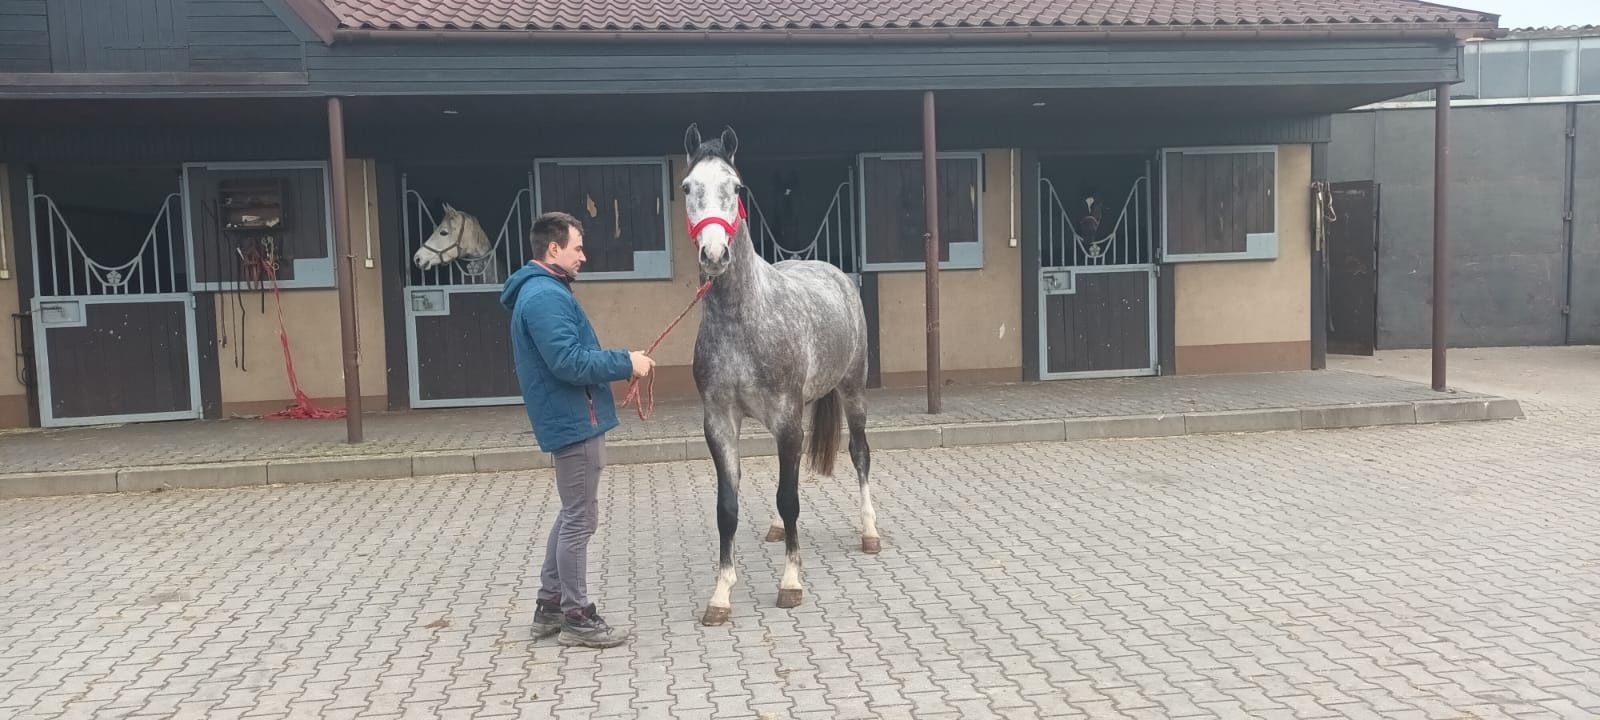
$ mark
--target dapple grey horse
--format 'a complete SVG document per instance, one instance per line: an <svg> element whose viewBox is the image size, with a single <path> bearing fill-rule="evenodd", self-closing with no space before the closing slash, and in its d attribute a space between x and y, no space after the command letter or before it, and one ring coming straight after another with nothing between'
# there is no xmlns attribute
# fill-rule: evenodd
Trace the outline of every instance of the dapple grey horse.
<svg viewBox="0 0 1600 720"><path fill-rule="evenodd" d="M496 284L503 281L495 244L491 242L478 219L474 216L445 203L443 207L444 217L436 226L430 236L413 255L413 263L420 269L425 271L459 261L462 283Z"/></svg>
<svg viewBox="0 0 1600 720"><path fill-rule="evenodd" d="M743 184L734 163L738 136L728 127L716 138L703 141L696 125L689 126L684 138L689 170L682 184L690 236L696 241L702 279L710 281L694 351L693 374L704 410L704 433L717 474L717 519L720 536L720 562L716 586L701 622L718 626L731 616L730 591L736 580L732 542L737 527L740 468L738 440L746 416L761 421L776 440L779 463L777 502L787 560L777 596L778 607L796 607L802 600L798 530L800 460L804 452L816 473L830 476L839 445L841 413L849 426L849 449L860 487L863 552L878 553L880 542L869 487L870 451L866 435L867 325L856 284L838 268L820 261L789 260L770 265L754 250L739 193ZM812 411L810 447L805 446L805 411Z"/></svg>

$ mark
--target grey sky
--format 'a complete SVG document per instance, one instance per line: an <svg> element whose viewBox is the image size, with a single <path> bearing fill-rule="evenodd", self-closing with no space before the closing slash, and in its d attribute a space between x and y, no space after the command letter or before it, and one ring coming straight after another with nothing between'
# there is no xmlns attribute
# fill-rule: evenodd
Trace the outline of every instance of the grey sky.
<svg viewBox="0 0 1600 720"><path fill-rule="evenodd" d="M1442 4L1499 14L1501 27L1511 28L1595 24L1600 26L1600 0L1436 0Z"/></svg>

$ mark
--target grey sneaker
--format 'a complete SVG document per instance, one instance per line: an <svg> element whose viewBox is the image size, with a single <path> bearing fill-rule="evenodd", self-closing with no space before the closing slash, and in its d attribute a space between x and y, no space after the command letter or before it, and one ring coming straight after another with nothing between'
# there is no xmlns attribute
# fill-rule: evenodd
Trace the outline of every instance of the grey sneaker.
<svg viewBox="0 0 1600 720"><path fill-rule="evenodd" d="M559 639L560 645L599 648L615 647L627 641L627 634L610 627L597 612L594 603L584 608L568 612L564 615L562 629Z"/></svg>
<svg viewBox="0 0 1600 720"><path fill-rule="evenodd" d="M559 601L548 601L538 598L532 622L532 632L535 639L547 637L556 633L562 629L563 617Z"/></svg>

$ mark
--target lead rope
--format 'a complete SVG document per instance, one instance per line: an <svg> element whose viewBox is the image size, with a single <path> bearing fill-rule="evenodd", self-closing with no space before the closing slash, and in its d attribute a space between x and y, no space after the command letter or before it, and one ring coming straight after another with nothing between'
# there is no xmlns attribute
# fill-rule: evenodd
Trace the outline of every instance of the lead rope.
<svg viewBox="0 0 1600 720"><path fill-rule="evenodd" d="M647 421L653 413L655 404L653 391L655 376L655 371L653 367L650 372L645 376L648 380L644 397L641 397L639 378L632 378L629 383L629 388L622 405L625 409L630 403L637 401L637 414L642 421ZM667 327L656 339L645 353L648 357L655 351L666 337L687 314L707 293L713 283L708 279L701 285L694 298L689 304Z"/></svg>

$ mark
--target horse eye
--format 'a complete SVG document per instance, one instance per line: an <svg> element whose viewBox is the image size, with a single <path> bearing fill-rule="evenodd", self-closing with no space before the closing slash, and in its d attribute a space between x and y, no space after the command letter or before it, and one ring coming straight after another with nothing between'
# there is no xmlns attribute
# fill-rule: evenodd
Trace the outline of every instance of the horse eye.
<svg viewBox="0 0 1600 720"><path fill-rule="evenodd" d="M440 233L441 236L448 236L449 232L448 230L441 230Z"/></svg>

